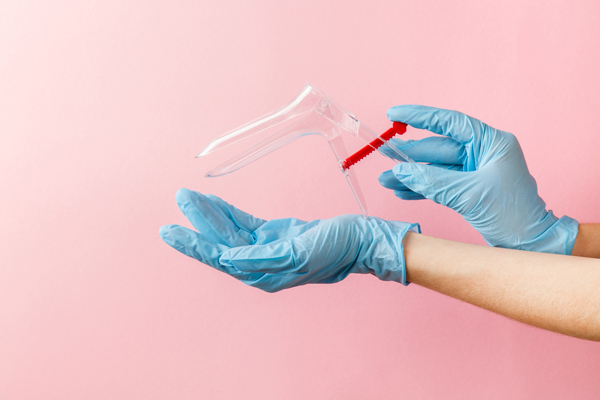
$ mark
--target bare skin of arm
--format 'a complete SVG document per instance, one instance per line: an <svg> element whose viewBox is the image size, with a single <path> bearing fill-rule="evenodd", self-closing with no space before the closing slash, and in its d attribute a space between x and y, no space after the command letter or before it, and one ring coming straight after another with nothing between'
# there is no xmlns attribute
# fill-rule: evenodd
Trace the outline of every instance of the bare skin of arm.
<svg viewBox="0 0 600 400"><path fill-rule="evenodd" d="M600 342L600 259L548 254L482 246L454 242L409 232L403 240L408 280L413 283L533 326L567 335ZM598 230L590 229L589 235L584 227L582 239L573 250L573 254L598 254L589 244L588 238L598 237Z"/></svg>
<svg viewBox="0 0 600 400"><path fill-rule="evenodd" d="M600 224L596 223L589 223L587 224L579 224L579 229L572 253L573 256L586 257L600 258Z"/></svg>

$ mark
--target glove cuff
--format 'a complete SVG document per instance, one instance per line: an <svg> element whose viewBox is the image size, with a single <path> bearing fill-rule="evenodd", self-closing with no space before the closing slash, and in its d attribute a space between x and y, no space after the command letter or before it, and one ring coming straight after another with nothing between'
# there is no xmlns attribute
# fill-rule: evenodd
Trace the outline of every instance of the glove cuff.
<svg viewBox="0 0 600 400"><path fill-rule="evenodd" d="M519 245L518 249L523 250L540 252L554 254L571 255L577 234L579 224L577 220L567 216L563 216L555 221L550 227L537 237L530 241ZM551 217L554 217L550 209L549 213Z"/></svg>
<svg viewBox="0 0 600 400"><path fill-rule="evenodd" d="M395 281L400 283L406 287L409 283L406 278L406 264L404 254L403 239L407 232L411 231L412 232L421 233L421 229L419 223L410 223L391 221L387 221L388 224L397 229L397 232L394 238L394 245L398 258L397 265L385 267L385 271L376 274L379 279L386 281Z"/></svg>

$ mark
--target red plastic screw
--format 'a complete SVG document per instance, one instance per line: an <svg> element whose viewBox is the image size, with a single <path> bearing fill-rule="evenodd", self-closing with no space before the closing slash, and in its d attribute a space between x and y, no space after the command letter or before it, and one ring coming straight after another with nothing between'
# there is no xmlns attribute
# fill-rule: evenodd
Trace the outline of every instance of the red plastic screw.
<svg viewBox="0 0 600 400"><path fill-rule="evenodd" d="M393 126L373 141L368 145L362 148L355 153L348 157L342 162L342 166L343 170L346 170L359 161L384 144L384 140L386 141L390 139L397 134L401 134L406 133L407 125L401 122L393 122Z"/></svg>

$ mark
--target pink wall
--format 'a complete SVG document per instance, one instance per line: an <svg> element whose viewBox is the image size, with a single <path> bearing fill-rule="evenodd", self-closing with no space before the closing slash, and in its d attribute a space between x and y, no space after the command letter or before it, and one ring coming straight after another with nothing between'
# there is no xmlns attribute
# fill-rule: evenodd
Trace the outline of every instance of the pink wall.
<svg viewBox="0 0 600 400"><path fill-rule="evenodd" d="M598 152L600 147L600 4L597 0L513 1L215 1L11 1L0 6L0 399L597 399L600 392L600 345L534 329L421 288L381 282L370 276L352 276L340 284L307 286L275 294L261 292L183 256L160 241L157 228L166 223L188 224L175 205L175 190L185 187L216 194L263 218L293 216L308 219L359 211L337 169L317 167L330 160L328 147L316 138L306 139L227 177L209 180L202 174L224 159L218 153L200 161L193 158L211 138L288 101L308 81L318 86L376 130L387 129L386 109L394 104L417 103L461 110L518 136L544 199L558 215L568 214L582 221L600 221ZM363 185L376 200L370 204L374 215L421 223L425 234L481 244L483 240L459 216L430 202L402 203L373 181Z"/></svg>

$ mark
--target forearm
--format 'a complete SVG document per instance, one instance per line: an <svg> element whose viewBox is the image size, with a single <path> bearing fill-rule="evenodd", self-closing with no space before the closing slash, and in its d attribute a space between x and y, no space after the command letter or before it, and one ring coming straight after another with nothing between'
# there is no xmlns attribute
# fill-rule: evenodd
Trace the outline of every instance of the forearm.
<svg viewBox="0 0 600 400"><path fill-rule="evenodd" d="M600 258L600 224L579 224L579 228L573 249L572 254L574 256L587 257Z"/></svg>
<svg viewBox="0 0 600 400"><path fill-rule="evenodd" d="M539 253L473 245L449 241L409 232L403 240L408 281L528 324L556 332L585 339L600 341L600 260L587 258Z"/></svg>

